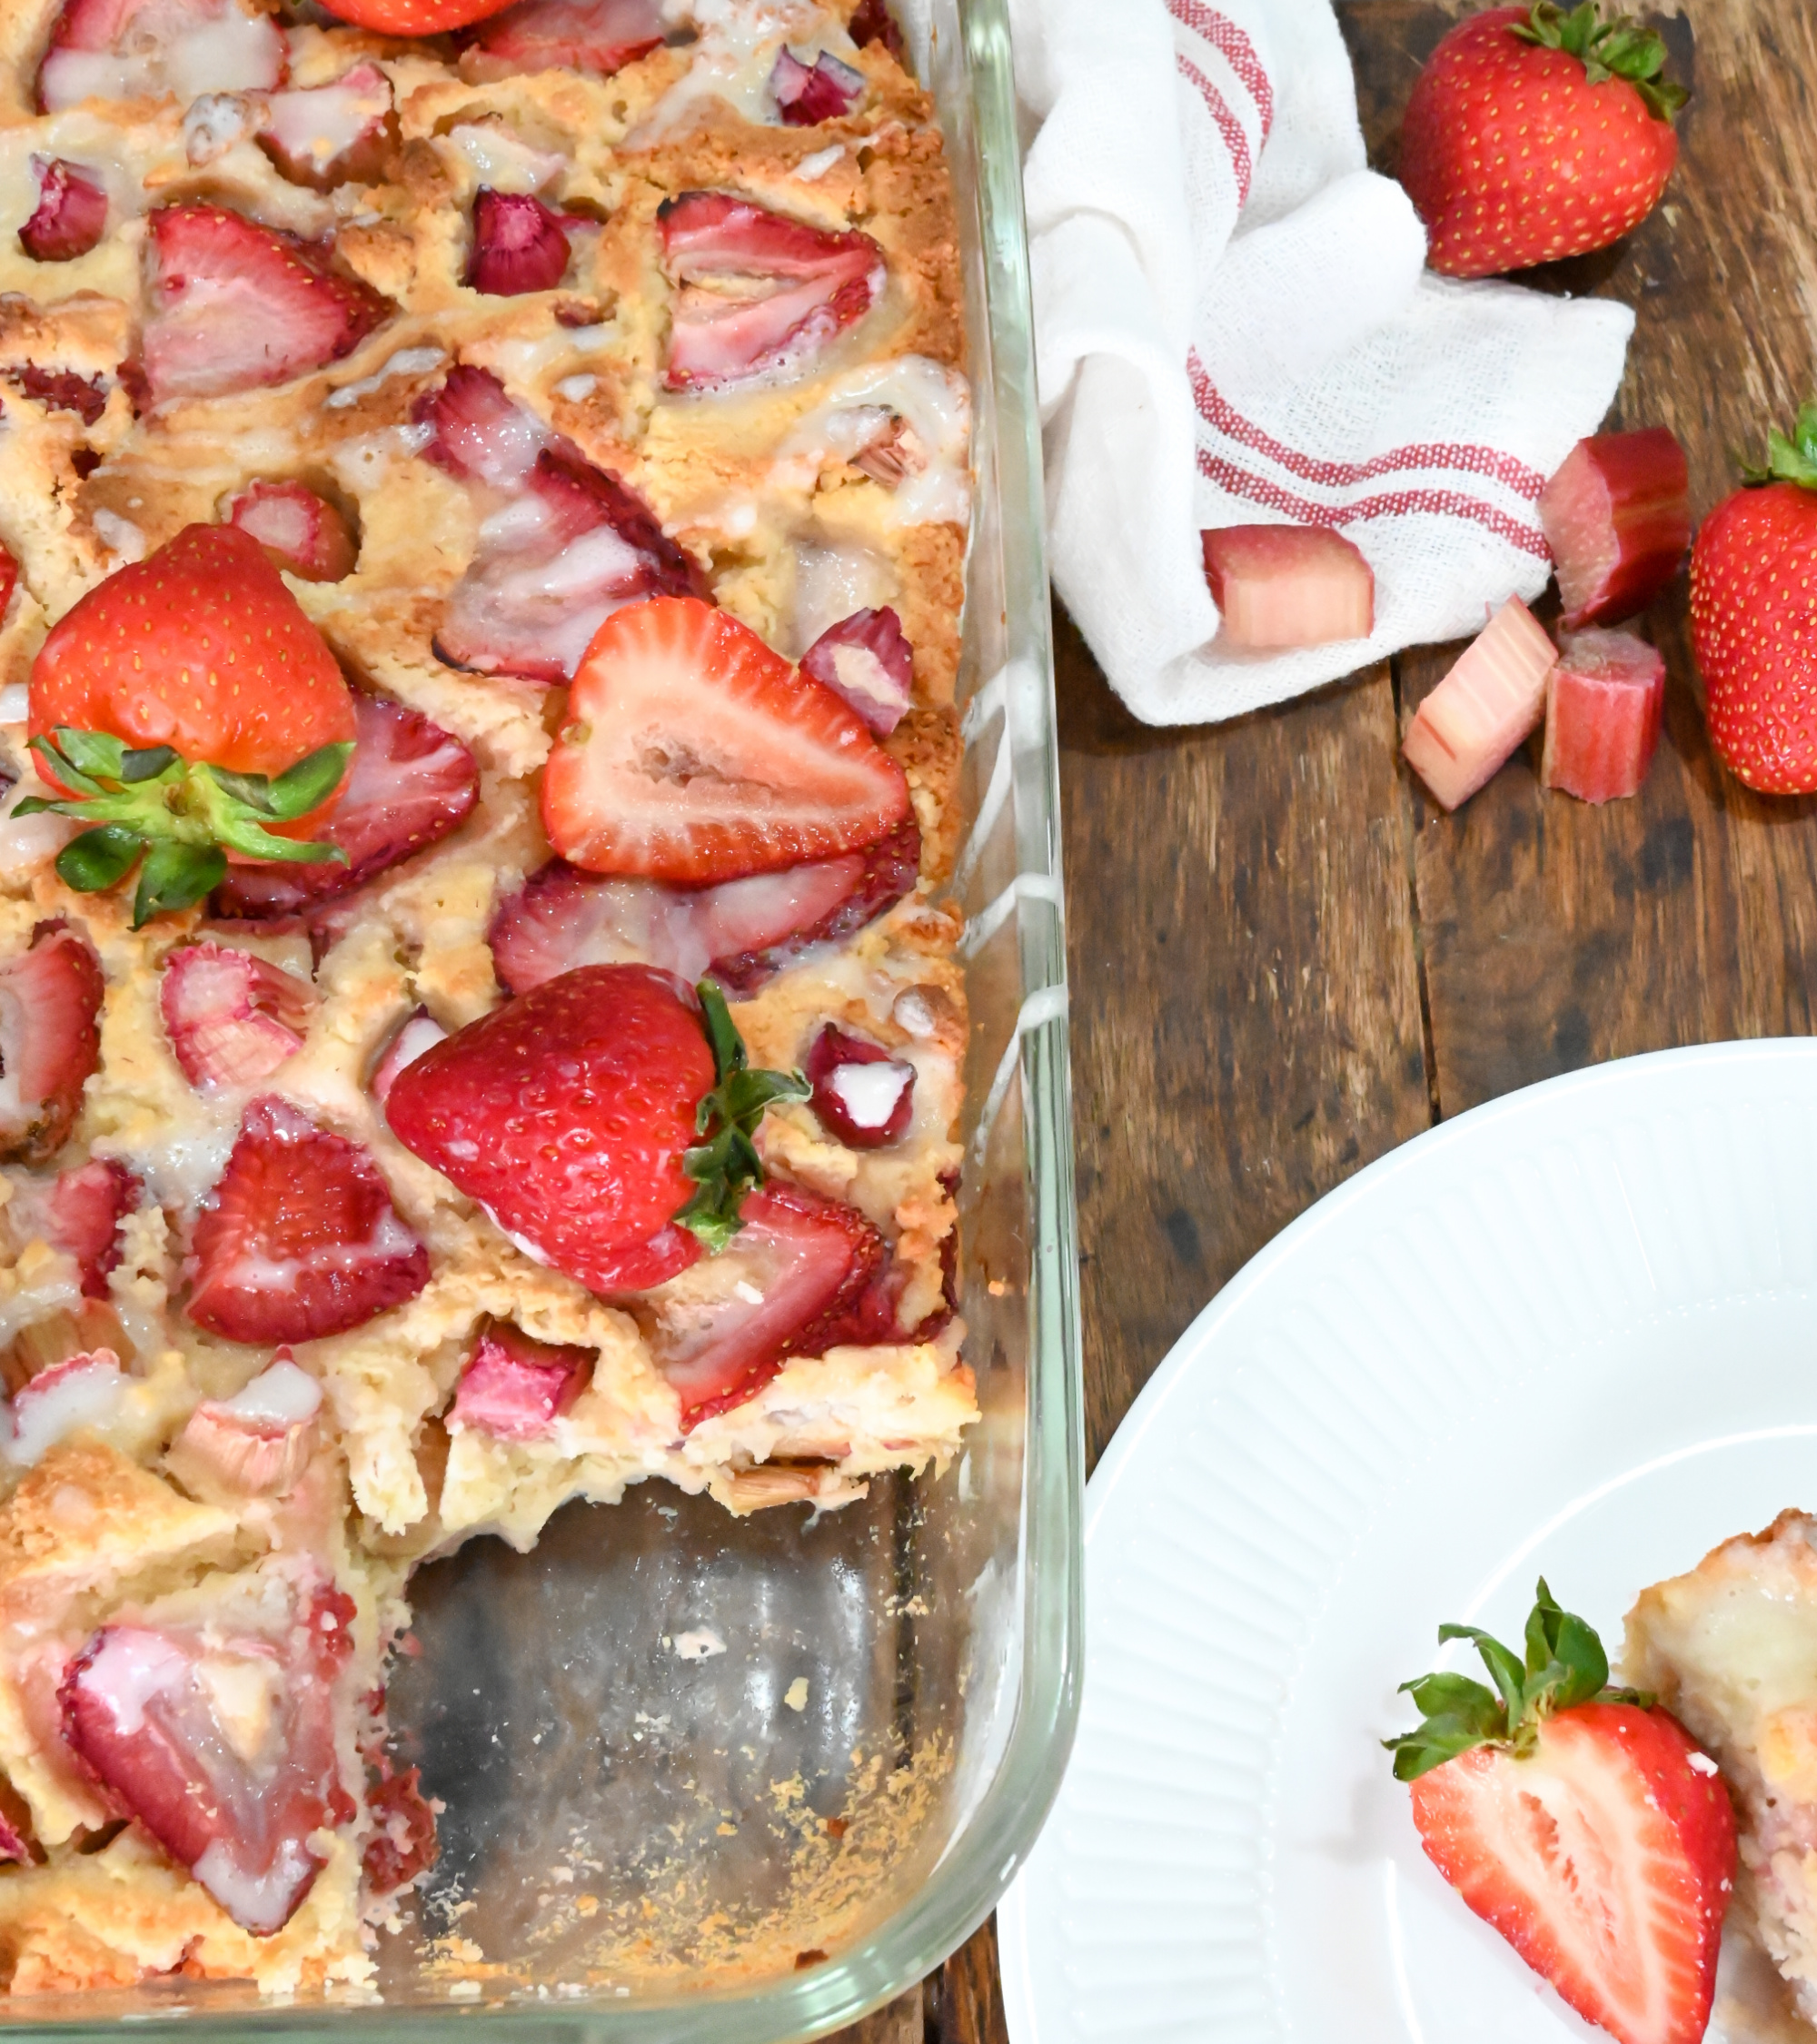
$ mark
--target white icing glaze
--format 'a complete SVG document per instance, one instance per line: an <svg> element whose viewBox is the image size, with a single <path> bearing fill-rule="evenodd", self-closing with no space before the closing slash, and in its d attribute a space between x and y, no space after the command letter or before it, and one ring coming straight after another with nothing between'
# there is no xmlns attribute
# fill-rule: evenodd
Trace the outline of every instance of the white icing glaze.
<svg viewBox="0 0 1817 2044"><path fill-rule="evenodd" d="M532 194L544 189L564 169L564 160L555 154L534 146L498 122L460 124L449 131L446 140L457 149L471 167L479 184L510 194Z"/></svg>
<svg viewBox="0 0 1817 2044"><path fill-rule="evenodd" d="M322 1405L321 1387L315 1379L286 1357L281 1356L233 1396L219 1403L219 1410L243 1419L284 1426L301 1424L313 1417Z"/></svg>
<svg viewBox="0 0 1817 2044"><path fill-rule="evenodd" d="M969 392L964 378L921 356L907 356L850 371L834 380L823 402L799 422L779 448L774 479L779 487L810 488L822 462L831 454L845 460L862 449L888 413L900 417L913 434L926 466L905 478L888 496L888 520L898 526L944 521L966 525L969 515Z"/></svg>

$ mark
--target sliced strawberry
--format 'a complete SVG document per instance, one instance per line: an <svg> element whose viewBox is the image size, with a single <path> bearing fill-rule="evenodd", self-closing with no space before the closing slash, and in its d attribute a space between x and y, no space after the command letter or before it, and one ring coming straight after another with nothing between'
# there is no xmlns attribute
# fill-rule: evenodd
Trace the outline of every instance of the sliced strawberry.
<svg viewBox="0 0 1817 2044"><path fill-rule="evenodd" d="M800 62L785 45L779 53L769 86L784 124L813 125L849 114L862 95L865 83L863 74L822 51L810 66Z"/></svg>
<svg viewBox="0 0 1817 2044"><path fill-rule="evenodd" d="M437 1043L446 1040L448 1032L430 1016L426 1008L421 1007L400 1027L383 1050L369 1080L369 1090L382 1107L386 1103L399 1073Z"/></svg>
<svg viewBox="0 0 1817 2044"><path fill-rule="evenodd" d="M913 653L894 609L886 608L859 610L822 632L801 658L801 670L846 701L879 737L888 737L909 707L912 683Z"/></svg>
<svg viewBox="0 0 1817 2044"><path fill-rule="evenodd" d="M377 1828L366 1844L363 1860L364 1885L367 1894L382 1900L409 1886L435 1864L439 1854L435 1805L423 1796L416 1766L394 1773L388 1759L380 1757L380 1779L368 1787L366 1800Z"/></svg>
<svg viewBox="0 0 1817 2044"><path fill-rule="evenodd" d="M571 258L571 249L562 217L531 194L514 194L482 187L475 196L472 219L472 247L465 281L472 288L485 294L510 296L552 290L559 285Z"/></svg>
<svg viewBox="0 0 1817 2044"><path fill-rule="evenodd" d="M670 390L710 391L754 377L796 372L815 361L843 331L863 317L880 294L888 274L881 248L864 233L823 231L723 192L691 192L664 202L658 215L665 265L676 287L665 382Z"/></svg>
<svg viewBox="0 0 1817 2044"><path fill-rule="evenodd" d="M289 1921L324 1863L310 1834L349 1821L354 1808L339 1778L333 1688L352 1650L351 1600L338 1591L322 1590L298 1607L287 1633L276 1639L116 1622L96 1632L69 1666L61 1687L66 1741L124 1811L135 1818L245 1930L266 1937Z"/></svg>
<svg viewBox="0 0 1817 2044"><path fill-rule="evenodd" d="M384 1180L363 1148L323 1128L282 1099L265 1096L249 1105L223 1176L195 1221L184 1275L189 1288L188 1315L197 1325L230 1340L264 1344L305 1342L345 1331L417 1295L430 1277L428 1252L396 1215Z"/></svg>
<svg viewBox="0 0 1817 2044"><path fill-rule="evenodd" d="M330 582L341 580L354 570L358 550L345 517L333 505L298 482L260 480L233 499L227 509L227 521L252 535L262 545L275 566L308 581Z"/></svg>
<svg viewBox="0 0 1817 2044"><path fill-rule="evenodd" d="M74 412L87 424L94 424L104 413L108 397L102 380L83 377L72 372L45 370L33 363L7 368L3 373L25 395L51 409Z"/></svg>
<svg viewBox="0 0 1817 2044"><path fill-rule="evenodd" d="M379 183L400 140L390 78L370 60L357 64L329 84L273 94L266 103L265 121L257 133L257 142L286 179L322 192L344 183Z"/></svg>
<svg viewBox="0 0 1817 2044"><path fill-rule="evenodd" d="M271 92L282 83L286 70L286 46L277 21L227 0L67 0L54 27L37 84L43 111L55 113L90 98L114 100L170 94L184 104L207 93Z"/></svg>
<svg viewBox="0 0 1817 2044"><path fill-rule="evenodd" d="M1204 566L1209 589L1221 614L1219 643L1245 650L1267 650L1319 645L1369 636L1374 628L1375 578L1366 560L1352 541L1326 528L1257 524L1207 531L1201 534Z"/></svg>
<svg viewBox="0 0 1817 2044"><path fill-rule="evenodd" d="M482 80L546 70L575 70L607 77L663 45L666 27L660 0L521 0L485 22L473 35L462 62L462 72Z"/></svg>
<svg viewBox="0 0 1817 2044"><path fill-rule="evenodd" d="M15 1467L34 1467L50 1447L72 1434L104 1421L114 1409L122 1380L118 1356L108 1348L76 1354L35 1374L13 1398L6 1416L10 1426L4 1444L5 1458Z"/></svg>
<svg viewBox="0 0 1817 2044"><path fill-rule="evenodd" d="M353 696L355 749L340 799L319 836L346 852L347 863L234 865L211 898L216 915L269 919L309 913L447 837L471 812L478 793L478 770L472 755L460 740L402 703L356 691Z"/></svg>
<svg viewBox="0 0 1817 2044"><path fill-rule="evenodd" d="M790 1354L818 1354L842 1336L842 1327L885 1263L884 1240L857 1209L774 1183L744 1199L740 1227L729 1247L680 1278L663 1299L650 1302L655 1318L650 1347L659 1367L680 1397L683 1432L755 1396Z"/></svg>
<svg viewBox="0 0 1817 2044"><path fill-rule="evenodd" d="M659 598L616 613L598 632L575 676L567 714L543 776L541 815L555 850L587 870L699 884L767 872L870 846L909 817L910 804L904 773L841 700L792 667L741 622L692 598Z"/></svg>
<svg viewBox="0 0 1817 2044"><path fill-rule="evenodd" d="M589 1379L596 1358L591 1351L573 1345L551 1346L533 1340L508 1323L500 1323L482 1335L462 1375L445 1424L452 1434L472 1426L501 1439L525 1441L548 1435L556 1419L567 1412Z"/></svg>
<svg viewBox="0 0 1817 2044"><path fill-rule="evenodd" d="M85 1084L99 1064L98 1021L104 987L99 963L87 942L60 920L37 924L28 950L0 966L0 1162L43 1163L63 1146L74 1124Z"/></svg>
<svg viewBox="0 0 1817 2044"><path fill-rule="evenodd" d="M205 940L174 948L165 959L160 988L160 1010L175 1057L191 1085L202 1090L253 1084L271 1076L300 1048L320 999L313 987L253 954Z"/></svg>
<svg viewBox="0 0 1817 2044"><path fill-rule="evenodd" d="M318 1382L295 1364L287 1347L280 1349L270 1365L231 1397L198 1404L168 1452L166 1464L181 1482L202 1495L232 1499L284 1495L299 1482L313 1453L322 1395Z"/></svg>
<svg viewBox="0 0 1817 2044"><path fill-rule="evenodd" d="M31 217L19 231L20 245L31 259L43 263L71 261L88 253L100 242L105 229L109 203L104 187L76 165L64 160L33 155L30 165L38 185L38 203Z"/></svg>
<svg viewBox="0 0 1817 2044"><path fill-rule="evenodd" d="M0 620L4 620L18 580L18 563L5 544L0 542Z"/></svg>
<svg viewBox="0 0 1817 2044"><path fill-rule="evenodd" d="M1584 624L1615 622L1642 611L1672 580L1691 541L1688 465L1682 445L1667 428L1597 435L1579 442L1548 482L1538 501L1539 521L1555 562L1566 631Z"/></svg>
<svg viewBox="0 0 1817 2044"><path fill-rule="evenodd" d="M331 251L213 205L184 203L156 211L150 219L151 310L142 335L142 373L151 402L213 396L283 382L343 357L391 314L392 306L362 283L330 268Z"/></svg>
<svg viewBox="0 0 1817 2044"><path fill-rule="evenodd" d="M1558 661L1547 678L1545 730L1541 771L1542 783L1594 803L1637 795L1647 772L1662 729L1666 670L1659 651L1628 633L1593 630L1567 636L1562 641Z"/></svg>
<svg viewBox="0 0 1817 2044"><path fill-rule="evenodd" d="M108 1275L120 1263L119 1227L124 1219L136 1206L142 1188L135 1176L119 1159L99 1158L57 1176L46 1208L46 1234L52 1246L74 1257L80 1268L83 1294L102 1300L109 1296Z"/></svg>
<svg viewBox="0 0 1817 2044"><path fill-rule="evenodd" d="M431 428L432 437L422 450L424 457L460 479L511 493L524 484L550 437L540 421L516 403L491 372L467 364L456 364L437 390L424 393L412 407L412 422Z"/></svg>
<svg viewBox="0 0 1817 2044"><path fill-rule="evenodd" d="M521 993L577 966L635 960L660 967L691 983L708 972L730 992L746 995L815 943L841 940L873 919L916 885L920 836L912 819L862 853L848 854L705 888L685 888L647 879L605 878L555 859L533 874L520 891L501 904L488 936L498 977L510 992Z"/></svg>
<svg viewBox="0 0 1817 2044"><path fill-rule="evenodd" d="M907 60L901 32L885 0L860 0L848 24L848 35L859 48L879 43L901 64Z"/></svg>
<svg viewBox="0 0 1817 2044"><path fill-rule="evenodd" d="M813 1089L812 1105L817 1116L837 1140L853 1148L877 1148L899 1141L911 1120L916 1067L877 1044L828 1023L816 1037L803 1066L804 1074Z"/></svg>
<svg viewBox="0 0 1817 2044"><path fill-rule="evenodd" d="M477 1202L528 1252L601 1292L630 1291L660 1282L699 1257L700 1243L672 1219L694 1190L680 1157L697 1141L696 1106L715 1084L713 1057L690 991L669 975L639 966L613 965L573 970L491 1012L417 1058L396 1076L385 1108L397 1138Z"/></svg>

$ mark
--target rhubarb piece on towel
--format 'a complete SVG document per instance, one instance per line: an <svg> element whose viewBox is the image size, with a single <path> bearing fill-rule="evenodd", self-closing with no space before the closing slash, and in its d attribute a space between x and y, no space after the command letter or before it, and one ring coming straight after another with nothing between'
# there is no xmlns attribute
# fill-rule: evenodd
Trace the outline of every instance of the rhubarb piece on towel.
<svg viewBox="0 0 1817 2044"><path fill-rule="evenodd" d="M1353 542L1328 529L1257 524L1207 531L1201 534L1206 577L1223 620L1219 639L1226 647L1276 650L1368 637L1374 627L1374 575L1366 561Z"/></svg>
<svg viewBox="0 0 1817 2044"><path fill-rule="evenodd" d="M1545 705L1546 678L1556 658L1552 642L1518 598L1510 598L1422 704L1403 742L1404 756L1444 808L1453 811L1485 784L1539 723Z"/></svg>
<svg viewBox="0 0 1817 2044"><path fill-rule="evenodd" d="M1565 638L1546 684L1545 733L1541 774L1543 784L1595 803L1636 795L1647 773L1662 728L1665 680L1664 661L1657 650L1627 633L1593 630Z"/></svg>
<svg viewBox="0 0 1817 2044"><path fill-rule="evenodd" d="M1669 429L1653 427L1641 432L1596 435L1580 442L1552 478L1538 501L1538 518L1556 565L1564 630L1618 621L1644 610L1672 580L1691 541L1688 467L1683 448Z"/></svg>

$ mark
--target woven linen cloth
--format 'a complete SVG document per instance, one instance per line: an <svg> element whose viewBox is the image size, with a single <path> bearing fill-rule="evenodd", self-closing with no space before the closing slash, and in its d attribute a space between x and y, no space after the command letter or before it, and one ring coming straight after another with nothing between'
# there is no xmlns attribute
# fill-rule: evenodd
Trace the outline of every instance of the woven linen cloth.
<svg viewBox="0 0 1817 2044"><path fill-rule="evenodd" d="M1349 58L1326 0L1011 0L1017 85L1028 144L1025 165L1053 582L1119 694L1139 718L1156 724L1223 719L1342 676L1398 648L1469 634L1510 594L1535 597L1551 572L1534 504L1545 479L1603 418L1617 389L1633 318L1618 303L1551 297L1513 284L1445 280L1424 269L1425 232L1400 185L1367 171ZM1331 525L1360 547L1375 574L1375 630L1369 639L1267 655L1223 650L1202 565L1200 530L1256 521Z"/></svg>

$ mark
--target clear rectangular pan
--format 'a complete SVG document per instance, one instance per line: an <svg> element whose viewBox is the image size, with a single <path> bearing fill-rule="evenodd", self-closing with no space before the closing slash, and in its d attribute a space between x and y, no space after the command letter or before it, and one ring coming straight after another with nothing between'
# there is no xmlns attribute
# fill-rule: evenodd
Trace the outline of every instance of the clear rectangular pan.
<svg viewBox="0 0 1817 2044"><path fill-rule="evenodd" d="M1002 0L930 0L915 54L939 107L955 174L974 391L977 491L961 676L969 832L956 872L973 1025L961 1206L963 1305L982 1414L959 1461L937 1481L878 1480L865 1502L812 1521L793 1506L736 1521L713 1503L650 1483L612 1507L569 1504L527 1556L486 1539L419 1572L412 1590L422 1653L396 1666L389 1712L403 1757L445 1802L439 1867L380 1945L382 2003L273 2007L241 1987L177 1980L121 1996L39 1997L0 2008L0 2024L24 2033L117 2038L120 2019L174 2019L187 2032L239 2037L308 2030L350 2039L502 2036L647 2044L771 2044L848 2022L934 1967L985 1918L1027 1851L1054 1795L1072 1737L1079 1682L1082 1433L1057 772L1037 411L1008 26Z"/></svg>

